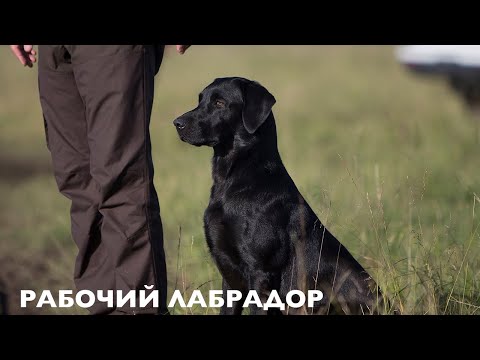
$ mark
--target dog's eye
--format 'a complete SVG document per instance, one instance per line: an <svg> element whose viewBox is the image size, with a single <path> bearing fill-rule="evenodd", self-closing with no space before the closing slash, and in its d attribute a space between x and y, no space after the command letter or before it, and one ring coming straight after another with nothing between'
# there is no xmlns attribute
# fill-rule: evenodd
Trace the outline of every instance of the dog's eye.
<svg viewBox="0 0 480 360"><path fill-rule="evenodd" d="M215 106L218 108L224 108L225 106L225 101L220 99L219 99L215 101Z"/></svg>

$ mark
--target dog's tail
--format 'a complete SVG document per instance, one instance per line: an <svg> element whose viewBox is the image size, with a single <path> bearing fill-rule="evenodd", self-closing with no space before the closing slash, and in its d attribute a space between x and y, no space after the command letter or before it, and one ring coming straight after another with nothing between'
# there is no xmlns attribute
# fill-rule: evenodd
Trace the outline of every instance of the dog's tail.
<svg viewBox="0 0 480 360"><path fill-rule="evenodd" d="M344 246L338 243L339 249L334 263L323 263L326 267L321 271L315 271L307 268L306 256L308 256L305 241L297 240L295 244L295 260L297 288L306 294L308 290L321 290L324 296L323 300L316 303L314 308L307 308L307 304L301 309L303 314L348 314L367 315L392 314L401 314L399 310L393 307L391 302L371 276L351 255Z"/></svg>

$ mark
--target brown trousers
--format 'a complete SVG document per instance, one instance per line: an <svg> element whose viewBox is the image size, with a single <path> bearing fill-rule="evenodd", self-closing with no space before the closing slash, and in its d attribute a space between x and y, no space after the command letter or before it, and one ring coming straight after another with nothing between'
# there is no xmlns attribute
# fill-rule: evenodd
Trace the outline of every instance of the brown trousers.
<svg viewBox="0 0 480 360"><path fill-rule="evenodd" d="M47 140L47 146L51 154L55 178L60 192L71 200L71 232L79 251L75 263L74 278L77 289L94 291L96 301L89 311L93 314L112 314L167 313L166 299L167 283L162 228L158 198L153 183L154 171L152 161L149 127L154 91L154 76L158 72L163 56L163 46L143 45L41 45L39 49L39 89ZM125 306L109 308L105 301L98 301L98 289L106 296L108 290L121 290L125 297L130 290L136 290L135 306L129 306L129 301ZM145 284L159 291L159 308L154 308L151 301L148 307L140 307L139 290L145 290Z"/></svg>

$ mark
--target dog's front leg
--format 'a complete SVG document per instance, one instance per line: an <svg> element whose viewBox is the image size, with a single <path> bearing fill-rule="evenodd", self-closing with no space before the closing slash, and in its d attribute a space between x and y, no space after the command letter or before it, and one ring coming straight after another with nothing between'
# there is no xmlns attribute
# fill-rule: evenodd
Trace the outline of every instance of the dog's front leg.
<svg viewBox="0 0 480 360"><path fill-rule="evenodd" d="M267 304L267 302L271 294L273 289L275 289L275 284L274 277L271 273L267 273L262 271L256 271L251 274L249 281L249 288L257 293L260 300L263 305ZM279 309L275 307L270 307L266 309L264 306L260 307L256 305L252 304L249 307L250 311L250 315L276 315L280 313Z"/></svg>
<svg viewBox="0 0 480 360"><path fill-rule="evenodd" d="M228 291L234 290L228 285L227 280L223 279L222 284L222 291L223 295L222 296L224 301L222 307L221 306L219 315L241 315L243 309L242 304L243 306L243 300L245 297L243 293L242 292L242 297L241 299L237 301L233 301L232 306L227 306L227 297Z"/></svg>

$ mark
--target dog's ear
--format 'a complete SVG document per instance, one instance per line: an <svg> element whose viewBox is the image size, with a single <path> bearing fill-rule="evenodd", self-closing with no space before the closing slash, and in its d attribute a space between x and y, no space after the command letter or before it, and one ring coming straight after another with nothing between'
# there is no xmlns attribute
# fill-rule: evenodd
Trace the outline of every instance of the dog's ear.
<svg viewBox="0 0 480 360"><path fill-rule="evenodd" d="M267 119L276 100L272 94L264 87L258 83L250 80L244 87L243 99L244 101L242 115L244 126L249 133L253 134L263 123Z"/></svg>

